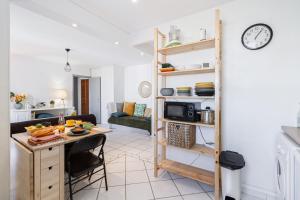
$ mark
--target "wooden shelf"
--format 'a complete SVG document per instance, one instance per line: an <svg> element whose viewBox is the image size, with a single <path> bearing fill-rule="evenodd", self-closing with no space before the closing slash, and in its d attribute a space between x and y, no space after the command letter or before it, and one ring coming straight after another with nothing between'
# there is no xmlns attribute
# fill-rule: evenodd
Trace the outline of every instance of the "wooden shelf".
<svg viewBox="0 0 300 200"><path fill-rule="evenodd" d="M163 118L158 119L163 122L170 122L179 123L191 125L200 126L210 128L214 128L215 126L213 125L205 124L198 122L187 122L183 121L171 120Z"/></svg>
<svg viewBox="0 0 300 200"><path fill-rule="evenodd" d="M209 99L213 99L216 97L212 96L158 96L155 98L160 99L185 99L194 100Z"/></svg>
<svg viewBox="0 0 300 200"><path fill-rule="evenodd" d="M221 178L219 160L219 156L221 149L221 95L222 83L221 79L222 75L222 50L221 46L222 34L222 22L220 18L220 11L216 9L214 23L215 27L214 38L180 45L172 47L168 47L164 48L167 39L166 35L162 34L157 27L154 31L154 58L153 73L154 77L153 86L155 92L153 96L154 100L153 116L154 120L153 134L155 135L154 156L154 176L157 177L159 168L165 169L176 174L209 184L214 186L215 199L220 199L221 189ZM210 155L214 158L215 163L214 172L212 172L189 165L173 161L167 159L167 150L171 145L167 145L167 131L166 126L168 122L199 126L209 128L213 128L214 134L214 146L210 148L206 146L197 144L190 149L186 149L187 153L195 152ZM177 99L201 101L208 99L208 100L212 99L214 104L215 116L215 124L213 125L204 124L199 122L188 122L164 119L163 114L163 108L161 105L165 99ZM205 78L214 79L215 87L215 96L206 97L190 96L162 96L158 93L160 88L167 88L167 76L174 76L189 75L185 78L189 79L192 75L202 74ZM160 72L161 65L170 60L169 55L185 53L213 48L215 53L214 60L215 65L210 68L192 68L184 70L180 70L167 72ZM188 58L185 59L188 63ZM157 133L162 131L162 134ZM183 147L181 150L185 150Z"/></svg>
<svg viewBox="0 0 300 200"><path fill-rule="evenodd" d="M193 179L193 180L200 181L209 185L214 185L214 173L210 171L192 166L181 163L174 161L168 160L164 160L160 163L159 168L164 169L172 173L174 173L178 175Z"/></svg>
<svg viewBox="0 0 300 200"><path fill-rule="evenodd" d="M169 47L158 49L158 52L164 55L170 55L187 52L199 50L213 48L215 47L215 39L211 39L207 40L204 40L191 43L185 44L180 45L172 47Z"/></svg>
<svg viewBox="0 0 300 200"><path fill-rule="evenodd" d="M182 70L178 70L167 72L159 72L158 75L165 76L170 76L187 75L201 74L206 73L213 73L215 72L215 68L209 68L207 69L198 69Z"/></svg>
<svg viewBox="0 0 300 200"><path fill-rule="evenodd" d="M199 153L205 154L208 155L213 156L215 155L215 151L214 148L208 147L204 145L199 144L195 144L191 149L181 148L188 151L193 151ZM168 144L166 140L164 139L161 140L160 139L158 143L164 146L168 146ZM169 145L172 146L174 145ZM182 147L177 147L180 148ZM174 147L176 147L175 145Z"/></svg>

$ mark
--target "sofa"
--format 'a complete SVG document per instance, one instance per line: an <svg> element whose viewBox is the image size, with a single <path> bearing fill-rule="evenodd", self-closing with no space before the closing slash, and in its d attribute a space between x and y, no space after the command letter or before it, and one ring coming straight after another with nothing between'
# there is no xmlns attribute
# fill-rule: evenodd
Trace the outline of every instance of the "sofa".
<svg viewBox="0 0 300 200"><path fill-rule="evenodd" d="M151 114L147 116L143 115L144 116L135 116L132 114L124 113L124 105L126 102L122 103L111 103L107 105L109 117L108 122L110 124L114 124L119 125L136 128L146 130L148 131L151 136ZM150 113L151 113L151 109L149 108L147 109L150 109Z"/></svg>
<svg viewBox="0 0 300 200"><path fill-rule="evenodd" d="M38 119L27 121L12 123L11 124L10 135L19 133L26 132L25 126L26 127L31 126L33 125L45 123L49 123L52 125L58 125L58 121L59 119L58 117L54 117L52 118ZM97 125L96 119L95 115L91 114L90 115L86 115L70 116L65 117L65 120L69 120L72 119L76 120L80 120L92 123L92 124Z"/></svg>

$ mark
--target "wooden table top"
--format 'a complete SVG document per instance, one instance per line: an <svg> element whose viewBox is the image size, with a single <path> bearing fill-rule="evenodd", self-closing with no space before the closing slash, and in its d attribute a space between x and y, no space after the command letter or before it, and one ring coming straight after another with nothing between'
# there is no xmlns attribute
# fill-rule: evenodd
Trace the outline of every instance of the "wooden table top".
<svg viewBox="0 0 300 200"><path fill-rule="evenodd" d="M84 135L80 136L70 136L67 134L70 130L70 128L66 128L65 131L65 133L61 134L62 138L63 139L61 139L43 144L39 145L30 145L28 142L28 138L30 137L27 132L15 134L12 135L12 139L13 138L20 143L30 150L33 151L35 151L48 148L50 147L57 146L62 144L66 144L74 142L82 139L88 137L95 135L103 134L111 132L113 130L101 127L96 127L92 129L89 134Z"/></svg>

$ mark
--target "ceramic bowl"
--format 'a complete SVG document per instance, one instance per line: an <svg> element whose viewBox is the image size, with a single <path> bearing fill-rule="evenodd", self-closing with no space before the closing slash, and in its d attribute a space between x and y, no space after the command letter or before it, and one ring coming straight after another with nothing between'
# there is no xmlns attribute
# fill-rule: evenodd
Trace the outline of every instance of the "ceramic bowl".
<svg viewBox="0 0 300 200"><path fill-rule="evenodd" d="M161 95L164 96L173 96L174 94L174 89L172 88L162 88L160 91Z"/></svg>

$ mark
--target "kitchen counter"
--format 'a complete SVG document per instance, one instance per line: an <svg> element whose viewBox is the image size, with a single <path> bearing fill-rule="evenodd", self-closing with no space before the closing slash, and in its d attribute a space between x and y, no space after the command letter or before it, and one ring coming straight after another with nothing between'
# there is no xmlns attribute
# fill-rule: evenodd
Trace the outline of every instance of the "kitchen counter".
<svg viewBox="0 0 300 200"><path fill-rule="evenodd" d="M282 126L282 129L286 135L288 135L296 144L300 145L300 128L287 126Z"/></svg>

